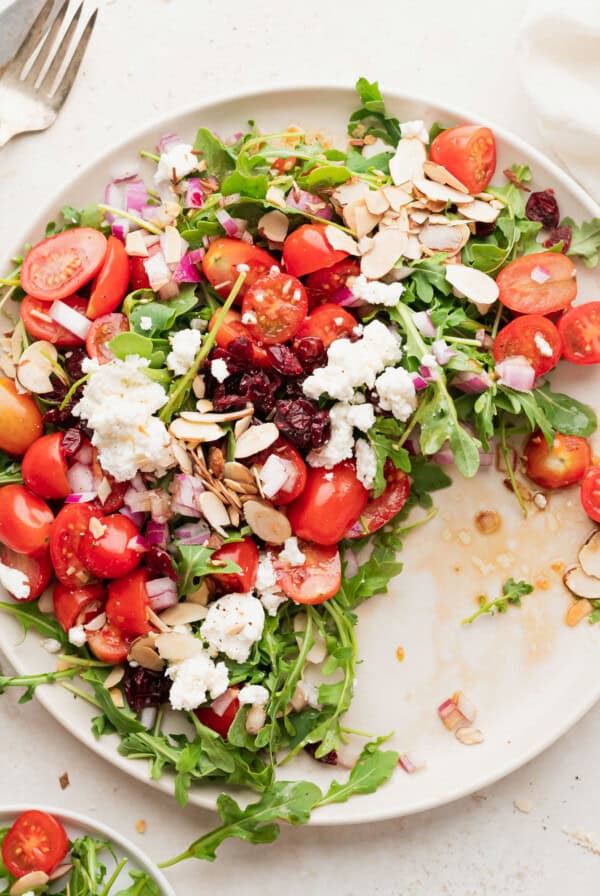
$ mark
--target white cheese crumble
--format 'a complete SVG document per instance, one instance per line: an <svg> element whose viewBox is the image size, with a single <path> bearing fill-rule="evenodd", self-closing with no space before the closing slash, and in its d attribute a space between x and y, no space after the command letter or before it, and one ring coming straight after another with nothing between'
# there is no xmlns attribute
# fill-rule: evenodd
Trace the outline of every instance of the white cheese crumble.
<svg viewBox="0 0 600 896"><path fill-rule="evenodd" d="M534 342L538 350L543 357L552 357L553 353L552 348L548 342L545 338L541 333L537 332L534 336Z"/></svg>
<svg viewBox="0 0 600 896"><path fill-rule="evenodd" d="M229 376L230 372L224 359L219 358L211 361L211 374L219 383L223 383Z"/></svg>
<svg viewBox="0 0 600 896"><path fill-rule="evenodd" d="M152 329L152 321L151 317L144 315L140 316L139 324L140 328L144 331L148 331Z"/></svg>
<svg viewBox="0 0 600 896"><path fill-rule="evenodd" d="M9 593L13 597L18 600L26 600L30 594L30 584L28 578L22 571L0 563L0 583Z"/></svg>
<svg viewBox="0 0 600 896"><path fill-rule="evenodd" d="M192 145L184 143L171 145L165 152L161 154L154 177L155 183L170 182L172 179L179 180L198 168L198 159L192 152Z"/></svg>
<svg viewBox="0 0 600 896"><path fill-rule="evenodd" d="M71 644L77 647L81 647L85 645L87 641L87 635L83 626L84 625L78 625L70 628L68 632L68 639Z"/></svg>
<svg viewBox="0 0 600 896"><path fill-rule="evenodd" d="M241 320L242 324L247 325L253 325L257 323L257 317L254 311L246 311L242 316Z"/></svg>
<svg viewBox="0 0 600 896"><path fill-rule="evenodd" d="M401 421L406 421L416 409L417 401L414 384L408 372L403 367L393 368L389 367L377 378L375 386L379 397L380 405L383 410L391 411L395 418Z"/></svg>
<svg viewBox="0 0 600 896"><path fill-rule="evenodd" d="M238 662L245 662L248 658L253 644L260 640L264 625L264 610L261 602L250 593L231 593L225 595L210 605L201 630L202 636L208 643L211 654L223 653L231 659Z"/></svg>
<svg viewBox="0 0 600 896"><path fill-rule="evenodd" d="M360 299L371 304L377 304L387 306L395 306L398 302L405 289L400 282L386 283L375 280L369 280L362 274L359 275L349 279L347 284L356 298Z"/></svg>
<svg viewBox="0 0 600 896"><path fill-rule="evenodd" d="M42 643L43 648L49 653L54 654L60 652L62 646L60 642L56 639L52 638L47 638Z"/></svg>
<svg viewBox="0 0 600 896"><path fill-rule="evenodd" d="M206 651L202 652L182 662L171 665L166 669L166 674L173 682L170 692L169 700L173 709L190 711L205 703L209 695L213 700L225 692L228 686L229 678L227 667L223 662L215 663Z"/></svg>
<svg viewBox="0 0 600 896"><path fill-rule="evenodd" d="M330 410L330 419L331 427L329 440L320 448L309 453L307 460L311 466L331 468L345 459L351 458L353 454L354 442L353 431L355 427L365 433L375 424L375 415L373 407L369 402L353 405L339 401Z"/></svg>
<svg viewBox="0 0 600 896"><path fill-rule="evenodd" d="M288 468L285 462L275 454L271 454L262 467L259 474L263 492L266 497L271 498L278 493L288 480Z"/></svg>
<svg viewBox="0 0 600 896"><path fill-rule="evenodd" d="M191 328L178 331L171 336L171 344L172 350L167 357L167 366L178 376L184 375L191 368L201 344L201 333L196 329Z"/></svg>
<svg viewBox="0 0 600 896"><path fill-rule="evenodd" d="M355 446L356 468L357 477L368 491L373 487L373 485L377 470L377 457L375 452L370 443L363 439L358 439Z"/></svg>
<svg viewBox="0 0 600 896"><path fill-rule="evenodd" d="M351 401L354 395L354 390L362 386L374 387L376 375L389 365L397 363L402 355L399 338L380 321L374 320L364 327L362 338L354 342L344 338L335 340L328 349L328 365L317 369L304 381L303 390L307 397L317 399L324 394L340 401Z"/></svg>
<svg viewBox="0 0 600 896"><path fill-rule="evenodd" d="M92 444L99 450L99 461L103 469L120 482L132 479L138 471L154 473L160 477L175 463L170 447L171 440L164 423L152 415L167 402L167 396L162 386L148 377L144 371L149 361L134 355L122 360L117 359L101 365L95 360L84 360L82 367L84 372L90 374L81 399L73 410L73 414L82 418L93 431Z"/></svg>
<svg viewBox="0 0 600 896"><path fill-rule="evenodd" d="M415 137L425 144L429 144L429 133L425 125L423 120L413 120L400 123L401 138Z"/></svg>
<svg viewBox="0 0 600 896"><path fill-rule="evenodd" d="M270 590L262 593L260 597L261 604L268 615L272 617L276 616L280 606L288 600L287 596L281 592L276 590Z"/></svg>
<svg viewBox="0 0 600 896"><path fill-rule="evenodd" d="M300 679L297 684L297 688L302 694L307 703L308 706L318 709L321 706L318 699L318 688L313 684L302 679Z"/></svg>
<svg viewBox="0 0 600 896"><path fill-rule="evenodd" d="M297 537L291 536L285 540L283 549L279 555L279 559L286 561L292 566L301 566L305 564L306 560L306 555L299 549Z"/></svg>
<svg viewBox="0 0 600 896"><path fill-rule="evenodd" d="M262 706L266 705L269 699L269 691L264 686L258 685L246 685L239 691L238 698L240 704L245 705Z"/></svg>
<svg viewBox="0 0 600 896"><path fill-rule="evenodd" d="M271 557L268 553L261 552L259 556L259 560L255 585L255 590L264 608L269 616L275 616L280 606L287 601L287 596L282 593L278 587L275 571Z"/></svg>

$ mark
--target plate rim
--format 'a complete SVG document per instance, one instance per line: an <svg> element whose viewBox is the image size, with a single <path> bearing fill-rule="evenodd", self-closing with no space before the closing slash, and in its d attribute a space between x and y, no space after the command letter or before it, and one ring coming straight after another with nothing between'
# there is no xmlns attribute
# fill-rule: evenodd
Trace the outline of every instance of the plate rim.
<svg viewBox="0 0 600 896"><path fill-rule="evenodd" d="M150 130L160 133L172 123L195 114L200 115L208 109L226 103L259 101L267 95L276 96L287 94L300 96L304 93L338 92L348 98L355 93L355 87L344 80L321 81L313 80L272 85L257 82L239 91L224 91L211 93L200 102L184 104L165 115L157 116L142 126L128 131L126 136L90 156L73 175L58 182L52 192L55 197L68 190L75 181L108 157L124 152L129 144L136 140L140 142ZM330 827L389 820L404 817L446 805L491 785L523 767L551 746L585 716L600 699L600 681L596 692L592 692L573 714L569 714L530 747L496 770L480 776L468 785L461 783L437 797L424 798L406 808L392 806L355 812L350 816L331 817L317 813L307 823L315 827ZM506 127L485 116L471 113L459 106L449 105L426 94L408 92L379 83L385 101L404 102L443 110L444 114L455 119L489 126L499 138L527 156L527 160L544 166L564 189L594 216L600 215L600 206L586 190L554 160ZM150 779L145 772L140 773L137 764L115 752L108 753L86 731L67 729L69 733L99 756L132 778L174 797L167 777L157 781ZM36 697L45 709L62 725L60 717L51 706L50 685L36 689ZM198 789L190 797L190 803L216 813L216 801ZM0 650L16 670L20 671L16 649L0 641ZM56 199L38 210L35 221L42 220L56 213ZM6 257L19 254L24 242L23 237Z"/></svg>

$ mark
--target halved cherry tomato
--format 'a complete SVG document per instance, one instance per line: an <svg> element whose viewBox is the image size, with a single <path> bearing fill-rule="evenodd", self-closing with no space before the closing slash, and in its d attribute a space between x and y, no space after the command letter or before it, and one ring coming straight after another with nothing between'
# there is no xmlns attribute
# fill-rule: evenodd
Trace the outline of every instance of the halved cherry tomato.
<svg viewBox="0 0 600 896"><path fill-rule="evenodd" d="M333 248L326 237L326 225L310 224L305 224L296 229L285 239L282 252L286 270L295 277L300 277L331 266L347 257L348 253Z"/></svg>
<svg viewBox="0 0 600 896"><path fill-rule="evenodd" d="M115 310L122 301L128 290L130 273L129 264L129 259L122 241L113 236L109 236L107 243L107 250L103 265L92 286L87 311L87 315L90 319L94 320Z"/></svg>
<svg viewBox="0 0 600 896"><path fill-rule="evenodd" d="M499 288L499 301L517 313L546 315L563 309L572 303L577 294L576 270L572 260L561 253L547 252L539 252L520 257L511 262L498 274L496 281ZM541 272L539 279L545 278L542 283L535 279L537 268Z"/></svg>
<svg viewBox="0 0 600 896"><path fill-rule="evenodd" d="M130 486L130 481L117 482L112 475L106 472L101 466L98 459L98 450L94 447L90 445L92 452L92 470L95 482L97 487L105 478L110 487L110 492L103 501L99 498L95 498L94 505L101 507L103 514L109 514L115 512L124 506L124 497Z"/></svg>
<svg viewBox="0 0 600 896"><path fill-rule="evenodd" d="M300 541L298 546L306 558L304 564L292 567L287 560L281 560L279 555L272 558L278 586L292 601L302 604L320 604L336 594L341 586L342 571L339 551L336 545L325 546L308 542Z"/></svg>
<svg viewBox="0 0 600 896"><path fill-rule="evenodd" d="M591 462L591 452L589 444L585 438L557 433L550 449L542 433L536 432L529 438L524 451L527 474L534 482L543 488L553 489L565 487L582 480Z"/></svg>
<svg viewBox="0 0 600 896"><path fill-rule="evenodd" d="M535 370L536 376L540 376L554 368L560 359L562 346L560 336L556 327L548 318L535 314L528 314L516 318L499 331L493 345L493 352L496 362L500 362L510 356L521 356L527 358Z"/></svg>
<svg viewBox="0 0 600 896"><path fill-rule="evenodd" d="M12 455L21 456L43 433L43 426L41 413L30 395L18 393L13 381L5 377L0 377L0 449Z"/></svg>
<svg viewBox="0 0 600 896"><path fill-rule="evenodd" d="M29 810L19 816L7 832L2 844L2 859L9 872L17 878L21 878L35 870L50 874L65 857L68 851L68 839L65 829L55 817L39 810Z"/></svg>
<svg viewBox="0 0 600 896"><path fill-rule="evenodd" d="M244 296L242 304L242 317L249 315L255 322L246 324L252 340L269 345L285 342L295 335L306 317L308 306L308 301L304 287L301 282L289 274L268 274L256 280Z"/></svg>
<svg viewBox="0 0 600 896"><path fill-rule="evenodd" d="M309 305L311 309L323 303L330 301L333 294L339 289L347 285L348 278L360 276L360 264L357 259L349 257L329 267L315 271L308 276L305 286L309 300Z"/></svg>
<svg viewBox="0 0 600 896"><path fill-rule="evenodd" d="M94 578L81 557L81 542L88 529L90 518L98 514L98 510L92 505L88 503L74 503L65 505L57 515L52 526L50 541L50 553L56 576L61 583L70 587L78 587L89 584Z"/></svg>
<svg viewBox="0 0 600 896"><path fill-rule="evenodd" d="M306 485L301 495L288 506L288 517L294 534L307 541L311 541L321 545L337 545L348 529L357 522L368 502L368 492L357 478L355 464L351 461L343 461L329 470L321 467L308 469Z"/></svg>
<svg viewBox="0 0 600 896"><path fill-rule="evenodd" d="M385 466L384 473L387 485L385 490L380 496L369 501L356 524L346 531L344 538L355 538L370 534L381 528L396 516L403 508L408 498L410 490L410 478L406 473L394 467L393 463L388 460Z"/></svg>
<svg viewBox="0 0 600 896"><path fill-rule="evenodd" d="M48 303L27 294L20 305L20 315L27 331L34 338L50 342L60 347L69 347L82 345L84 340L55 322L49 315L49 307ZM76 295L65 298L62 302L83 315L87 312L87 301Z"/></svg>
<svg viewBox="0 0 600 896"><path fill-rule="evenodd" d="M31 445L25 454L22 464L22 474L25 485L38 496L47 499L58 499L65 498L71 491L67 478L67 463L64 451L62 447L63 434L59 432L43 436Z"/></svg>
<svg viewBox="0 0 600 896"><path fill-rule="evenodd" d="M249 269L235 303L239 303L247 291L257 279L263 276L275 265L279 269L279 264L276 259L264 250L241 240L224 237L216 240L210 245L202 260L202 266L205 277L222 297L228 296L239 275L238 265L246 265Z"/></svg>
<svg viewBox="0 0 600 896"><path fill-rule="evenodd" d="M102 628L97 631L88 631L87 638L88 647L95 656L103 662L113 665L125 662L129 653L131 640L124 636L117 627L107 622Z"/></svg>
<svg viewBox="0 0 600 896"><path fill-rule="evenodd" d="M338 305L331 303L326 303L318 307L307 317L297 333L298 338L309 337L320 338L326 348L335 340L342 337L350 336L357 324L357 320L347 311Z"/></svg>
<svg viewBox="0 0 600 896"><path fill-rule="evenodd" d="M150 282L144 264L145 258L140 256L131 256L129 259L129 285L131 291L142 289L150 289ZM148 259L160 251L160 244L158 241L148 247Z"/></svg>
<svg viewBox="0 0 600 896"><path fill-rule="evenodd" d="M108 346L109 341L120 332L126 332L130 329L127 317L120 313L112 313L103 316L94 321L89 329L86 341L86 348L88 355L103 364L113 360L114 355Z"/></svg>
<svg viewBox="0 0 600 896"><path fill-rule="evenodd" d="M284 465L288 474L287 479L282 487L270 497L271 502L279 506L289 504L303 492L306 483L307 475L307 467L301 455L292 444L280 438L274 445L264 451L255 461L255 465L265 465L270 455L275 455Z"/></svg>
<svg viewBox="0 0 600 896"><path fill-rule="evenodd" d="M132 521L121 514L104 515L98 511L93 515L104 529L104 533L98 536L92 532L92 528L96 528L94 523L88 525L87 529L82 538L80 546L80 554L87 568L93 575L104 578L118 578L126 575L131 572L139 565L142 553L129 544L139 536L139 531Z"/></svg>
<svg viewBox="0 0 600 896"><path fill-rule="evenodd" d="M62 299L75 293L98 273L106 255L107 241L105 235L92 228L82 227L68 230L43 240L32 248L24 258L20 278L23 290L36 298L49 302Z"/></svg>
<svg viewBox="0 0 600 896"><path fill-rule="evenodd" d="M600 302L596 301L570 308L558 319L558 330L563 343L563 357L573 363L584 365L600 363Z"/></svg>
<svg viewBox="0 0 600 896"><path fill-rule="evenodd" d="M276 158L271 164L271 168L276 171L281 175L287 174L289 172L294 168L297 162L297 158L294 156L289 156L284 158L282 157Z"/></svg>
<svg viewBox="0 0 600 896"><path fill-rule="evenodd" d="M5 545L0 545L0 562L8 567L21 571L26 577L29 584L29 593L27 597L19 599L24 602L29 602L39 597L48 585L54 572L49 554L47 549L28 555L22 554L12 550Z"/></svg>
<svg viewBox="0 0 600 896"><path fill-rule="evenodd" d="M494 174L496 165L496 147L494 135L490 128L476 125L462 125L444 130L432 142L430 148L430 159L445 167L449 171L472 193L481 192L490 182Z"/></svg>
<svg viewBox="0 0 600 896"><path fill-rule="evenodd" d="M225 694L218 698L211 706L201 707L194 710L195 715L203 725L218 733L223 739L227 739L228 733L231 726L240 707L240 703L237 695L239 692L239 688L229 688L231 699L229 703L221 714L220 714L213 709L214 703L222 700Z"/></svg>
<svg viewBox="0 0 600 896"><path fill-rule="evenodd" d="M22 485L12 484L0 488L0 541L16 552L28 555L47 549L54 515L46 502Z"/></svg>
<svg viewBox="0 0 600 896"><path fill-rule="evenodd" d="M251 591L256 581L259 558L258 549L255 542L250 536L246 536L242 541L225 544L214 552L211 558L212 562L227 561L237 564L242 572L218 573L213 574L213 578L219 582L227 592L245 593Z"/></svg>
<svg viewBox="0 0 600 896"><path fill-rule="evenodd" d="M103 609L106 602L106 590L103 585L99 583L85 586L68 587L60 583L54 585L53 594L54 615L63 629L67 632L74 626L87 623L97 616Z"/></svg>
<svg viewBox="0 0 600 896"><path fill-rule="evenodd" d="M590 518L596 522L600 522L600 467L594 466L588 470L581 483L581 500L583 508Z"/></svg>
<svg viewBox="0 0 600 896"><path fill-rule="evenodd" d="M230 343L235 339L243 337L252 342L253 354L254 362L259 366L264 367L268 367L272 366L266 350L254 341L247 327L241 321L242 316L240 312L230 309L226 314L224 319L217 332L216 341L217 345L223 349L227 349ZM208 328L210 333L214 328L218 312L215 312L210 320Z"/></svg>
<svg viewBox="0 0 600 896"><path fill-rule="evenodd" d="M106 606L107 620L125 636L136 637L146 634L150 629L147 614L149 603L149 597L147 587L148 572L144 569L136 569L135 571L111 582L108 586L108 600Z"/></svg>

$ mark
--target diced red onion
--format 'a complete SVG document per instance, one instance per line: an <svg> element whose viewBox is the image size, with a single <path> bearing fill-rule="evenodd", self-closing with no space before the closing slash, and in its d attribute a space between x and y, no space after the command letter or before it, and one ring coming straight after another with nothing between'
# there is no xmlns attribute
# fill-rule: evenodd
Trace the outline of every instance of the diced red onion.
<svg viewBox="0 0 600 896"><path fill-rule="evenodd" d="M135 512L130 509L126 506L123 506L118 512L133 522L136 527L141 528L144 522L145 516L143 512L139 511Z"/></svg>
<svg viewBox="0 0 600 896"><path fill-rule="evenodd" d="M174 512L171 508L171 500L169 495L162 489L157 489L150 492L151 516L154 521L160 523L168 522L172 517Z"/></svg>
<svg viewBox="0 0 600 896"><path fill-rule="evenodd" d="M224 209L220 207L215 213L217 219L229 237L234 238L240 238L244 231L238 224L236 220Z"/></svg>
<svg viewBox="0 0 600 896"><path fill-rule="evenodd" d="M181 526L172 532L174 539L184 545L198 545L205 544L208 540L210 536L210 529L203 523L190 523Z"/></svg>
<svg viewBox="0 0 600 896"><path fill-rule="evenodd" d="M131 182L134 180L138 179L138 175L135 173L129 173L117 176L112 179L112 183L117 185Z"/></svg>
<svg viewBox="0 0 600 896"><path fill-rule="evenodd" d="M430 383L423 377L418 373L412 373L411 376L415 390L420 391L428 387Z"/></svg>
<svg viewBox="0 0 600 896"><path fill-rule="evenodd" d="M477 373L469 371L461 371L453 377L451 386L466 394L479 394L488 390L492 384L491 380L488 374L484 371Z"/></svg>
<svg viewBox="0 0 600 896"><path fill-rule="evenodd" d="M173 279L167 284L159 288L158 293L161 300L165 301L169 300L178 296L179 292L179 287L177 282Z"/></svg>
<svg viewBox="0 0 600 896"><path fill-rule="evenodd" d="M425 380L430 381L434 375L430 367L422 364L419 368L419 373Z"/></svg>
<svg viewBox="0 0 600 896"><path fill-rule="evenodd" d="M97 485L91 467L77 462L70 467L67 471L67 480L72 493L76 494L87 493L93 493L95 498L97 491Z"/></svg>
<svg viewBox="0 0 600 896"><path fill-rule="evenodd" d="M161 205L144 205L140 211L141 217L146 221L154 219L161 211Z"/></svg>
<svg viewBox="0 0 600 896"><path fill-rule="evenodd" d="M454 697L446 700L439 706L437 712L443 724L448 730L453 731L460 726L463 726L469 723L469 719L460 711Z"/></svg>
<svg viewBox="0 0 600 896"><path fill-rule="evenodd" d="M329 220L333 217L333 211L330 205L318 196L314 194L296 187L292 187L286 198L286 205L292 208L295 208L302 212L306 212L324 219Z"/></svg>
<svg viewBox="0 0 600 896"><path fill-rule="evenodd" d="M116 180L112 180L106 184L104 191L104 203L110 206L119 208L122 200L122 192ZM106 211L105 216L108 222L112 224L115 220L115 216L112 212Z"/></svg>
<svg viewBox="0 0 600 896"><path fill-rule="evenodd" d="M240 689L236 687L229 687L226 691L217 698L211 703L210 708L217 716L222 717L234 700L236 699Z"/></svg>
<svg viewBox="0 0 600 896"><path fill-rule="evenodd" d="M431 316L429 311L421 311L413 313L413 322L421 334L422 335L427 338L435 338L436 334L436 329L431 320Z"/></svg>
<svg viewBox="0 0 600 896"><path fill-rule="evenodd" d="M52 319L61 326L84 341L92 324L91 320L62 301L54 301L50 308L49 314Z"/></svg>
<svg viewBox="0 0 600 896"><path fill-rule="evenodd" d="M102 612L96 616L92 618L89 622L85 623L84 627L86 631L99 631L105 624L107 620L106 613Z"/></svg>
<svg viewBox="0 0 600 896"><path fill-rule="evenodd" d="M171 279L171 272L166 262L164 255L162 251L158 251L153 255L143 259L143 266L153 289L157 288L153 284L159 283L163 286L169 283Z"/></svg>
<svg viewBox="0 0 600 896"><path fill-rule="evenodd" d="M454 465L454 455L446 442L439 451L432 455L432 460L437 464L441 466Z"/></svg>
<svg viewBox="0 0 600 896"><path fill-rule="evenodd" d="M76 493L68 495L65 499L65 503L85 503L93 501L97 496L97 492L93 491Z"/></svg>
<svg viewBox="0 0 600 896"><path fill-rule="evenodd" d="M469 722L473 722L475 720L477 712L475 705L468 699L462 691L458 691L452 696L459 710Z"/></svg>
<svg viewBox="0 0 600 896"><path fill-rule="evenodd" d="M134 536L129 540L127 545L128 549L132 550L139 553L144 553L147 549L147 544L145 540L140 534Z"/></svg>
<svg viewBox="0 0 600 896"><path fill-rule="evenodd" d="M171 485L170 490L172 498L172 508L175 512L186 516L199 518L201 514L199 510L199 497L205 490L201 480L189 474L182 473L176 474Z"/></svg>
<svg viewBox="0 0 600 896"><path fill-rule="evenodd" d="M254 244L254 240L251 233L248 231L244 231L241 235L240 240L248 244L252 245Z"/></svg>
<svg viewBox="0 0 600 896"><path fill-rule="evenodd" d="M201 262L204 256L204 250L201 248L196 248L198 249L191 250L187 253L189 256L190 260L193 264L197 264Z"/></svg>
<svg viewBox="0 0 600 896"><path fill-rule="evenodd" d="M127 211L141 212L143 208L147 205L148 199L147 190L143 181L139 179L135 179L125 185L125 206Z"/></svg>
<svg viewBox="0 0 600 896"><path fill-rule="evenodd" d="M357 307L365 303L363 300L355 296L350 287L345 285L338 288L331 293L330 301L344 307Z"/></svg>
<svg viewBox="0 0 600 896"><path fill-rule="evenodd" d="M146 583L146 589L148 594L150 606L154 612L161 612L169 607L178 603L177 587L174 581L167 577L151 580Z"/></svg>
<svg viewBox="0 0 600 896"><path fill-rule="evenodd" d="M150 520L146 528L145 535L146 542L148 546L157 546L164 549L167 545L169 536L169 530L166 523L160 523Z"/></svg>
<svg viewBox="0 0 600 896"><path fill-rule="evenodd" d="M407 753L401 753L399 756L398 763L403 770L408 774L413 774L421 770L425 767L425 763L411 754Z"/></svg>
<svg viewBox="0 0 600 896"><path fill-rule="evenodd" d="M499 377L498 383L504 385L517 391L527 392L532 390L535 380L535 371L528 359L522 356L509 356L495 366L495 370Z"/></svg>
<svg viewBox="0 0 600 896"><path fill-rule="evenodd" d="M124 501L127 507L134 512L145 512L151 510L151 492L147 490L143 491L138 491L132 486L124 493Z"/></svg>
<svg viewBox="0 0 600 896"><path fill-rule="evenodd" d="M201 278L197 268L191 259L191 253L187 252L182 258L178 264L173 274L173 281L176 283L194 283L201 282Z"/></svg>
<svg viewBox="0 0 600 896"><path fill-rule="evenodd" d="M432 352L437 362L442 366L448 363L452 357L456 355L456 351L446 344L444 340L436 340L431 344Z"/></svg>
<svg viewBox="0 0 600 896"><path fill-rule="evenodd" d="M545 266L537 265L532 271L530 275L530 279L539 284L543 284L551 277L551 273Z"/></svg>
<svg viewBox="0 0 600 896"><path fill-rule="evenodd" d="M194 178L189 178L186 182L186 192L184 198L184 208L201 208L204 202L204 193L202 187L202 182L200 178Z"/></svg>
<svg viewBox="0 0 600 896"><path fill-rule="evenodd" d="M123 242L124 242L130 229L131 223L129 220L120 217L115 219L111 225L111 231L112 235Z"/></svg>
<svg viewBox="0 0 600 896"><path fill-rule="evenodd" d="M93 453L92 446L88 443L84 443L74 456L74 460L82 464L90 466L93 460Z"/></svg>
<svg viewBox="0 0 600 896"><path fill-rule="evenodd" d="M159 154L163 154L169 149L184 142L181 137L174 133L170 133L162 136L159 140L157 146L157 150Z"/></svg>
<svg viewBox="0 0 600 896"><path fill-rule="evenodd" d="M135 490L141 492L147 491L147 488L143 478L139 470L130 481L130 486Z"/></svg>

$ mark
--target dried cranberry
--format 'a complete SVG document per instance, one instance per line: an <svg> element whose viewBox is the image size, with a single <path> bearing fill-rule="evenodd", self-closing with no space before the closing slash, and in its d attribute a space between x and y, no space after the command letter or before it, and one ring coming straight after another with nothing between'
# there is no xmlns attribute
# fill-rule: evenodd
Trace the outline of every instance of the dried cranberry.
<svg viewBox="0 0 600 896"><path fill-rule="evenodd" d="M87 359L88 356L84 348L77 347L68 350L65 354L65 359L64 364L65 370L72 382L74 382L82 378L84 374L82 368L83 361Z"/></svg>
<svg viewBox="0 0 600 896"><path fill-rule="evenodd" d="M146 669L140 666L135 668L127 665L124 674L123 683L126 699L131 709L135 712L141 712L144 708L157 707L168 701L171 685L171 681L163 674Z"/></svg>
<svg viewBox="0 0 600 896"><path fill-rule="evenodd" d="M564 226L556 227L551 230L547 240L545 240L543 244L545 248L550 248L558 243L562 241L563 245L561 251L565 254L568 252L572 238L572 228L566 225Z"/></svg>
<svg viewBox="0 0 600 896"><path fill-rule="evenodd" d="M325 366L327 359L325 348L322 340L317 337L305 337L297 340L294 347L297 357L306 372L310 372L320 366Z"/></svg>
<svg viewBox="0 0 600 896"><path fill-rule="evenodd" d="M83 434L79 428L71 427L63 433L61 446L64 453L67 457L72 457L80 450L83 440Z"/></svg>
<svg viewBox="0 0 600 896"><path fill-rule="evenodd" d="M283 344L276 344L265 348L274 369L283 375L289 377L295 377L300 376L303 372L303 367L301 363L294 353L291 348Z"/></svg>
<svg viewBox="0 0 600 896"><path fill-rule="evenodd" d="M245 372L248 370L248 364L244 361L240 361L230 354L228 350L220 348L216 348L211 354L210 359L211 362L220 359L224 361L229 371L229 375L233 375ZM207 369L210 377L212 380L211 368L211 364L209 363Z"/></svg>
<svg viewBox="0 0 600 896"><path fill-rule="evenodd" d="M298 379L288 378L284 384L284 393L286 398L303 398L304 394L302 386L303 378Z"/></svg>
<svg viewBox="0 0 600 896"><path fill-rule="evenodd" d="M314 449L321 447L329 439L330 433L330 416L328 411L321 410L316 412L313 418L310 429L312 446Z"/></svg>
<svg viewBox="0 0 600 896"><path fill-rule="evenodd" d="M228 379L227 384L218 384L215 388L212 395L212 399L214 410L220 412L240 409L246 407L247 403L247 399L246 395L237 393L233 384Z"/></svg>
<svg viewBox="0 0 600 896"><path fill-rule="evenodd" d="M232 340L228 345L227 350L231 356L240 364L244 364L248 367L254 367L254 352L251 340L243 336L241 336Z"/></svg>
<svg viewBox="0 0 600 896"><path fill-rule="evenodd" d="M146 550L144 554L144 564L151 573L159 577L166 576L177 582L178 577L173 565L170 555L163 549L155 545L153 545Z"/></svg>
<svg viewBox="0 0 600 896"><path fill-rule="evenodd" d="M57 427L77 427L80 421L72 415L72 409L78 401L78 398L73 397L63 409L59 405L47 411L42 417L44 424Z"/></svg>
<svg viewBox="0 0 600 896"><path fill-rule="evenodd" d="M559 221L559 209L553 190L549 189L544 191L533 192L529 197L526 206L526 215L529 220L540 222L543 227L550 229L557 228Z"/></svg>
<svg viewBox="0 0 600 896"><path fill-rule="evenodd" d="M314 403L305 398L280 400L276 403L276 412L274 420L282 436L286 438L299 449L306 451L312 448L320 447L327 439L329 434L329 413L325 411L320 411Z"/></svg>
<svg viewBox="0 0 600 896"><path fill-rule="evenodd" d="M476 222L476 236L481 238L485 238L493 233L496 227L495 222Z"/></svg>
<svg viewBox="0 0 600 896"><path fill-rule="evenodd" d="M277 375L271 377L263 371L250 374L246 374L241 378L240 385L240 393L245 395L247 400L253 404L256 412L259 414L268 415L273 409L275 405L275 391L279 388L281 381Z"/></svg>
<svg viewBox="0 0 600 896"><path fill-rule="evenodd" d="M338 765L338 756L336 751L332 750L320 757L316 757L316 752L322 742L307 744L304 749L310 755L317 761L325 764L334 765Z"/></svg>

